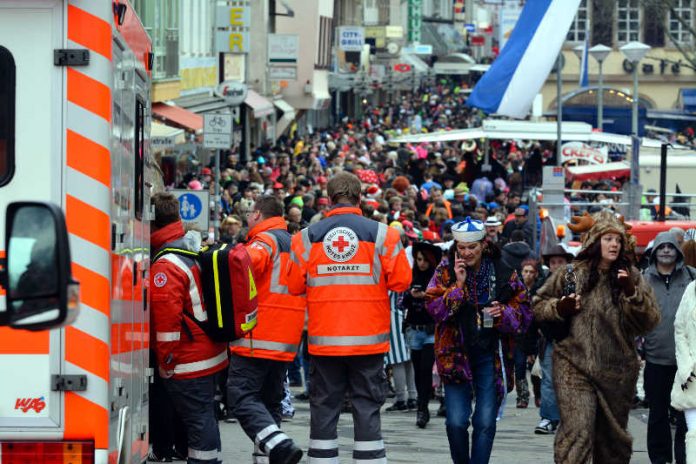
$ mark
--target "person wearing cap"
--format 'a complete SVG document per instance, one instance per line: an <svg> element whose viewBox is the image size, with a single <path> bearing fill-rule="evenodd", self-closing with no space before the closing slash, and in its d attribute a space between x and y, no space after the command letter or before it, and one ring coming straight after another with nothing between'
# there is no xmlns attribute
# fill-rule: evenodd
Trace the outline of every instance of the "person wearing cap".
<svg viewBox="0 0 696 464"><path fill-rule="evenodd" d="M500 242L500 227L502 224L500 220L494 215L488 216L488 217L484 223L486 233L486 237L489 242L496 243Z"/></svg>
<svg viewBox="0 0 696 464"><path fill-rule="evenodd" d="M561 269L551 276L533 299L535 317L541 323L552 323L566 327L564 334L555 340L553 358L553 377L561 419L555 438L554 457L556 463L596 463L629 464L632 453L632 438L627 429L640 363L635 350L635 339L653 330L660 320L660 313L652 290L632 262L635 240L621 218L610 212L603 211L592 216L575 217L570 227L573 232L582 234L582 248L570 269Z"/></svg>
<svg viewBox="0 0 696 464"><path fill-rule="evenodd" d="M514 230L521 230L524 234L525 240L532 249L534 247L533 238L533 227L528 218L529 209L527 205L519 205L514 211L514 220L506 223L503 229L501 236L504 242L510 241L511 235Z"/></svg>
<svg viewBox="0 0 696 464"><path fill-rule="evenodd" d="M451 456L455 464L489 462L495 434L498 411L507 392L513 388L512 363L504 362L501 355L510 360L515 333L526 330L532 318L527 292L517 273L503 262L498 248L485 240L485 228L483 222L468 218L452 227L454 243L438 266L426 292L429 298L427 309L436 324L434 350L439 373L445 388L446 426ZM473 439L470 445L468 428L470 417L473 428ZM475 396L476 405L472 416L472 400Z"/></svg>
<svg viewBox="0 0 696 464"><path fill-rule="evenodd" d="M541 387L540 421L534 430L535 434L553 434L558 427L560 420L560 415L556 398L552 374L553 342L551 335L542 328L542 333L545 335L541 342L541 346L539 356L540 365L542 370ZM563 244L557 244L549 248L542 255L544 263L549 269L549 275L555 273L558 269L563 268L574 259L574 255L567 250Z"/></svg>
<svg viewBox="0 0 696 464"><path fill-rule="evenodd" d="M310 226L318 222L324 218L328 209L330 205L329 199L325 197L321 197L316 200L317 209L317 213L313 216L309 222Z"/></svg>

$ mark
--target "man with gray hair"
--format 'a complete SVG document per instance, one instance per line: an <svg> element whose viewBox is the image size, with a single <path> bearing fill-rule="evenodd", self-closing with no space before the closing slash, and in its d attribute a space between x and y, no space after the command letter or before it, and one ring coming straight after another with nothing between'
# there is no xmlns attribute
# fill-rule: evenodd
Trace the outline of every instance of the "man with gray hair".
<svg viewBox="0 0 696 464"><path fill-rule="evenodd" d="M648 455L652 463L668 463L673 461L672 447L674 451L674 461L678 464L686 464L685 445L686 423L682 412L677 412L677 425L673 444L669 417L670 395L677 368L675 352L674 323L676 313L686 287L696 276L696 270L685 265L678 239L671 230L659 234L655 238L648 266L644 274L646 282L653 288L661 314L660 324L645 337L645 355L644 386L649 405L647 436Z"/></svg>

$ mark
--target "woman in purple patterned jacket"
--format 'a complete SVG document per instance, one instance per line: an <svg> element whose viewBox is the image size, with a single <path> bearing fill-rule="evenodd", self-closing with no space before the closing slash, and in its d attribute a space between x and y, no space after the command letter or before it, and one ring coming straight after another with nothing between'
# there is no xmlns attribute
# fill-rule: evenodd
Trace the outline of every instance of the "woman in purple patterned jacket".
<svg viewBox="0 0 696 464"><path fill-rule="evenodd" d="M483 464L489 462L495 434L497 413L505 394L513 389L513 369L514 335L525 332L531 321L532 315L528 296L524 286L515 271L503 264L496 246L486 241L483 222L468 218L452 227L455 242L437 268L426 293L430 299L427 309L436 322L435 353L439 374L445 386L446 426L452 459L455 464ZM468 427L472 411L472 400L475 396L476 405L472 420L473 436L470 451Z"/></svg>

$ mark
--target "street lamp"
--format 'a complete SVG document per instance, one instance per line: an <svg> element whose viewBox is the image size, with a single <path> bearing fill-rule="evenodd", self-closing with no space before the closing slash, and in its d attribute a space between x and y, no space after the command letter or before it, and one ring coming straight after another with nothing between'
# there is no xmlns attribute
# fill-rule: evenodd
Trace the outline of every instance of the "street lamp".
<svg viewBox="0 0 696 464"><path fill-rule="evenodd" d="M630 42L620 47L620 50L623 54L633 65L633 90L632 113L632 133L636 136L638 136L638 65L640 61L652 47L639 42L633 41L635 42Z"/></svg>
<svg viewBox="0 0 696 464"><path fill-rule="evenodd" d="M584 45L578 45L572 49L574 53L581 62L583 57L584 51Z"/></svg>
<svg viewBox="0 0 696 464"><path fill-rule="evenodd" d="M598 129L603 132L603 62L611 51L611 48L601 44L591 47L587 52L598 62L599 68L599 76L597 102Z"/></svg>

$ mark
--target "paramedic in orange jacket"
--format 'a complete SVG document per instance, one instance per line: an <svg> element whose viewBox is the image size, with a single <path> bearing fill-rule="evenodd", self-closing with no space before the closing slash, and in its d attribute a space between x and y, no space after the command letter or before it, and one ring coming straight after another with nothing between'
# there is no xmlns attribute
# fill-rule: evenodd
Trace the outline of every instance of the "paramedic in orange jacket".
<svg viewBox="0 0 696 464"><path fill-rule="evenodd" d="M232 342L230 349L232 353L228 379L228 399L234 415L248 436L255 444L253 463L296 464L301 458L303 453L279 427L281 422L281 403L284 394L283 385L286 375L288 362L293 360L298 350L304 323L306 304L304 297L289 295L285 275L281 272L288 262L291 238L284 220L282 203L272 196L264 196L258 199L246 219L250 228L245 246L251 258L258 292L258 324L252 335Z"/></svg>
<svg viewBox="0 0 696 464"><path fill-rule="evenodd" d="M346 391L350 390L353 409L354 427L354 462L387 462L381 432L380 409L385 401L383 359L389 348L390 324L390 305L387 290L401 292L408 289L411 281L411 271L397 230L362 216L359 206L361 199L361 183L355 175L343 172L329 180L327 191L333 206L324 219L293 236L288 271L288 288L293 295L306 294L308 311L308 345L311 356L310 375L310 440L307 463L338 463L337 423Z"/></svg>
<svg viewBox="0 0 696 464"><path fill-rule="evenodd" d="M205 322L207 318L201 297L202 293L200 267L194 259L176 254L166 253L158 257L152 265L150 275L152 329L155 341L153 345L159 374L179 416L186 427L188 439L188 464L220 464L221 443L215 411L216 374L228 366L226 344L212 341L199 325ZM197 252L200 244L200 238L196 241L191 234L185 234L179 214L179 201L172 193L158 193L152 197L156 218L152 224L151 247L155 253L165 248L177 248Z"/></svg>

